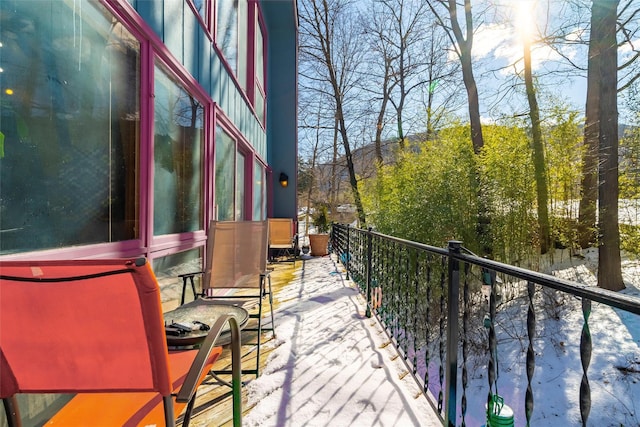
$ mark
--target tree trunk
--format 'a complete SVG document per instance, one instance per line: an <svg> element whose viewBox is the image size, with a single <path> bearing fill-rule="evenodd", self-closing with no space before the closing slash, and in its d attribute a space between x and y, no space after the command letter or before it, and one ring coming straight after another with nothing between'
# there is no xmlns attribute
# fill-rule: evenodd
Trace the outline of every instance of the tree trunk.
<svg viewBox="0 0 640 427"><path fill-rule="evenodd" d="M471 51L473 43L473 23L470 0L464 0L466 32L466 39L458 21L456 0L448 0L448 9L451 21L451 28L458 46L463 78L467 94L472 143L474 152L477 155L481 153L484 143L480 115L478 92L473 72ZM480 168L477 164L475 173L478 192L478 214L477 229L478 243L482 248L483 255L491 256L493 251L490 230L489 202L481 187Z"/></svg>
<svg viewBox="0 0 640 427"><path fill-rule="evenodd" d="M598 159L599 117L600 73L599 67L600 61L600 46L597 42L601 37L596 13L592 13L591 22L591 40L589 44L587 80L587 96L585 109L584 146L581 187L581 195L579 207L578 242L581 248L587 248L596 242L596 213L598 193Z"/></svg>
<svg viewBox="0 0 640 427"><path fill-rule="evenodd" d="M540 253L544 254L548 252L550 244L550 232L548 208L548 199L547 176L539 113L539 109L538 105L533 81L531 59L531 42L529 38L525 36L524 45L524 69L526 90L529 106L529 112L532 129L532 138L533 140L532 153L537 194L537 208L539 229L540 249Z"/></svg>
<svg viewBox="0 0 640 427"><path fill-rule="evenodd" d="M597 21L601 28L600 73L600 86L599 109L600 114L599 149L599 202L598 227L600 240L599 251L598 286L615 291L625 288L622 278L621 269L619 222L618 217L618 198L619 194L618 175L618 121L617 98L617 51L616 30L617 10L618 0L593 0L592 15L598 17Z"/></svg>

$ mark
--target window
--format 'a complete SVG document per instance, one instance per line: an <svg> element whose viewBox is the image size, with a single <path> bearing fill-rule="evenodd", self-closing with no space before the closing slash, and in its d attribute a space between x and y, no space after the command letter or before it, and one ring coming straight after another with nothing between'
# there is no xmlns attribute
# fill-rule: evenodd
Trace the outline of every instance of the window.
<svg viewBox="0 0 640 427"><path fill-rule="evenodd" d="M265 174L265 170L261 163L257 160L254 161L253 174L254 181L253 188L253 213L252 217L254 221L263 220L266 218L266 188L265 184L266 180Z"/></svg>
<svg viewBox="0 0 640 427"><path fill-rule="evenodd" d="M209 2L206 0L191 0L193 3L198 13L201 17L204 23L208 25L209 21L208 16L208 9L210 6Z"/></svg>
<svg viewBox="0 0 640 427"><path fill-rule="evenodd" d="M14 2L0 1L2 55L0 65L2 69L0 115L0 232L0 254L69 246L139 239L139 180L136 172L139 160L140 44L99 2L80 0L73 3L57 1L47 3L24 1Z"/></svg>
<svg viewBox="0 0 640 427"><path fill-rule="evenodd" d="M191 273L203 270L202 247L152 259L152 266L154 273L161 287L167 286L168 287L176 285L176 278L181 274ZM196 289L201 287L200 281L202 277L195 275ZM189 288L185 292L186 297L193 297Z"/></svg>
<svg viewBox="0 0 640 427"><path fill-rule="evenodd" d="M258 19L256 20L255 39L255 81L254 104L254 109L259 120L264 124L265 114L265 85L264 52L264 41L262 27Z"/></svg>
<svg viewBox="0 0 640 427"><path fill-rule="evenodd" d="M216 3L216 34L215 41L218 47L224 56L234 75L237 70L238 44L238 4L239 0L218 0Z"/></svg>
<svg viewBox="0 0 640 427"><path fill-rule="evenodd" d="M171 78L161 65L156 63L155 69L154 98L154 235L159 235L194 231L203 229L203 211L202 207L203 185L204 108L202 103Z"/></svg>
<svg viewBox="0 0 640 427"><path fill-rule="evenodd" d="M236 177L235 200L236 209L235 210L235 220L238 221L244 220L245 212L245 205L244 201L245 191L245 161L246 157L241 153L237 153L236 160Z"/></svg>
<svg viewBox="0 0 640 427"><path fill-rule="evenodd" d="M220 126L216 127L215 144L215 199L217 219L221 221L234 219L234 193L235 184L234 180L235 176L234 170L235 162L235 142Z"/></svg>

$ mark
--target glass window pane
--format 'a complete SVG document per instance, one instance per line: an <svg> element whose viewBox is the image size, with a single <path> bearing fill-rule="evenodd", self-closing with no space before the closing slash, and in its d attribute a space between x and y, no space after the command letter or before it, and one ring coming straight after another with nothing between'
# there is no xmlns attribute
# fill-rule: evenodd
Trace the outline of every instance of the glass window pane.
<svg viewBox="0 0 640 427"><path fill-rule="evenodd" d="M261 123L264 123L265 113L264 102L265 104L264 96L262 92L258 90L255 95L255 109L257 116Z"/></svg>
<svg viewBox="0 0 640 427"><path fill-rule="evenodd" d="M178 275L189 273L202 271L202 247L193 249L162 257L153 259L152 263L152 267L159 284L161 291L162 303L173 301L177 302L182 293L182 280L178 279ZM188 281L185 302L193 300L193 294L191 290L190 284ZM196 287L196 292L201 292L200 275L195 275L194 280Z"/></svg>
<svg viewBox="0 0 640 427"><path fill-rule="evenodd" d="M139 183L137 174L139 126L140 44L104 7L95 1L79 0L75 2L52 1L42 8L42 2L24 1L0 1L0 39L3 48L0 60L2 101L0 105L0 250L2 254L60 247L127 240L139 237Z"/></svg>
<svg viewBox="0 0 640 427"><path fill-rule="evenodd" d="M262 28L258 21L256 23L256 28L255 65L255 69L256 79L261 88L265 88L264 77L264 60L263 37Z"/></svg>
<svg viewBox="0 0 640 427"><path fill-rule="evenodd" d="M207 4L208 0L192 0L199 14L202 18L205 23L206 24L210 23L209 22L207 15L207 10L208 6Z"/></svg>
<svg viewBox="0 0 640 427"><path fill-rule="evenodd" d="M216 19L217 23L216 36L216 43L234 73L236 72L237 63L238 37L238 0L218 0L216 3Z"/></svg>
<svg viewBox="0 0 640 427"><path fill-rule="evenodd" d="M236 221L244 220L245 208L244 198L245 194L245 190L244 186L245 180L245 157L242 153L237 153L236 160L236 185L235 194L236 208L235 217Z"/></svg>
<svg viewBox="0 0 640 427"><path fill-rule="evenodd" d="M154 235L159 235L194 231L203 229L202 198L202 169L204 110L202 103L192 96L179 84L170 78L168 73L157 63L155 68L154 129Z"/></svg>
<svg viewBox="0 0 640 427"><path fill-rule="evenodd" d="M248 38L248 7L247 0L240 0L238 6L238 40L246 42L238 43L237 64L237 79L241 88L246 91L247 83L247 64L248 60L247 55L247 45L246 41Z"/></svg>
<svg viewBox="0 0 640 427"><path fill-rule="evenodd" d="M216 205L217 219L221 221L234 219L234 191L235 185L234 180L235 176L234 172L235 160L235 142L221 127L216 127L215 156L216 162L215 183L215 201Z"/></svg>
<svg viewBox="0 0 640 427"><path fill-rule="evenodd" d="M264 193L266 188L265 183L265 171L260 162L256 160L254 163L254 170L253 172L254 176L253 199L253 220L263 220L267 217L264 213L266 212L266 198Z"/></svg>

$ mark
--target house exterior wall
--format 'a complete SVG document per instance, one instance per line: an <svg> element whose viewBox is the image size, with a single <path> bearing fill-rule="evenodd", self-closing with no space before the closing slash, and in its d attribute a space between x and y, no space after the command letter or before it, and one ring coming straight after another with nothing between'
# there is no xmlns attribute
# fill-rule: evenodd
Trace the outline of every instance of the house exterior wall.
<svg viewBox="0 0 640 427"><path fill-rule="evenodd" d="M144 256L150 259L161 286L163 302L170 303L179 297L178 273L201 270L209 220L257 220L277 216L295 217L297 152L296 130L297 76L297 13L295 0L43 0L37 1L1 0L0 13L0 259L65 259L132 257ZM26 396L21 403L26 425L38 424L48 415L40 410L43 406L53 412L65 399L45 395L37 402ZM281 188L277 178L283 170L289 175L289 188Z"/></svg>
<svg viewBox="0 0 640 427"><path fill-rule="evenodd" d="M294 0L279 1L241 0L237 3L223 0L90 0L24 2L8 0L0 5L3 23L0 29L2 80L2 116L0 142L0 258L70 258L147 256L158 270L186 262L199 263L210 219L250 220L276 216L296 216L295 190L297 161L296 122L296 87L297 13ZM289 175L289 188L283 189L277 181L281 170Z"/></svg>

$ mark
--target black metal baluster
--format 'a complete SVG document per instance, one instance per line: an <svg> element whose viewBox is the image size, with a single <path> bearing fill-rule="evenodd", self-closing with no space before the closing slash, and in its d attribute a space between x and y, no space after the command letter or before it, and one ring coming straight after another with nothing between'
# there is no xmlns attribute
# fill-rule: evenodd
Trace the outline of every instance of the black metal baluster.
<svg viewBox="0 0 640 427"><path fill-rule="evenodd" d="M527 323L528 345L526 363L527 380L528 382L525 399L525 412L527 423L527 427L529 427L531 418L533 412L534 406L532 387L532 382L535 366L535 355L533 347L533 341L535 334L535 320L534 301L535 285L533 282L529 281L527 285L528 291L528 301L529 299L527 318Z"/></svg>
<svg viewBox="0 0 640 427"><path fill-rule="evenodd" d="M438 402L437 407L439 412L442 413L443 405L443 397L444 389L443 391L445 356L444 342L445 324L445 297L446 291L445 277L446 257L442 256L442 261L440 283L440 310L439 317L440 315L439 324L439 356L440 360L439 373L439 383L440 389L438 395Z"/></svg>
<svg viewBox="0 0 640 427"><path fill-rule="evenodd" d="M411 291L410 280L410 262L411 250L407 248L405 251L405 264L403 276L403 297L402 335L402 341L403 357L406 361L408 356L409 336L409 321L408 323L409 315L410 295Z"/></svg>
<svg viewBox="0 0 640 427"><path fill-rule="evenodd" d="M427 254L426 287L426 313L425 342L425 364L424 385L423 389L425 393L428 391L430 379L429 373L430 363L430 334L431 330L430 326L431 314L432 287L431 280L431 256Z"/></svg>
<svg viewBox="0 0 640 427"><path fill-rule="evenodd" d="M494 271L487 272L490 286L489 309L489 317L490 321L488 342L489 340L489 351L488 374L489 389L488 396L487 405L488 411L492 406L493 390L495 390L497 395L496 373L497 371L497 346L495 328L496 306L496 272Z"/></svg>
<svg viewBox="0 0 640 427"><path fill-rule="evenodd" d="M419 254L420 253L416 252L416 258L414 274L413 278L414 284L414 291L413 300L414 304L413 315L413 329L412 333L413 351L413 374L415 375L417 371L417 361L418 321L419 306L418 302L419 296Z"/></svg>
<svg viewBox="0 0 640 427"><path fill-rule="evenodd" d="M463 285L463 310L462 345L462 373L461 377L462 383L461 412L461 426L465 427L466 423L465 419L467 408L467 398L466 393L468 381L467 361L468 351L468 325L470 316L469 297L469 285L468 281L470 266L467 262L464 265L464 271L465 275Z"/></svg>
<svg viewBox="0 0 640 427"><path fill-rule="evenodd" d="M391 297L392 299L390 311L391 320L390 323L392 333L392 337L395 341L397 334L397 310L399 294L398 289L398 284L396 276L397 274L397 263L396 259L397 255L397 245L394 243L392 243L391 258L391 273L392 293Z"/></svg>
<svg viewBox="0 0 640 427"><path fill-rule="evenodd" d="M591 312L591 300L582 297L582 309L584 320L581 336L580 347L580 355L582 364L583 374L580 389L580 408L582 423L586 427L591 407L591 399L590 388L587 373L591 358L592 352L592 341L588 322Z"/></svg>

